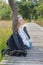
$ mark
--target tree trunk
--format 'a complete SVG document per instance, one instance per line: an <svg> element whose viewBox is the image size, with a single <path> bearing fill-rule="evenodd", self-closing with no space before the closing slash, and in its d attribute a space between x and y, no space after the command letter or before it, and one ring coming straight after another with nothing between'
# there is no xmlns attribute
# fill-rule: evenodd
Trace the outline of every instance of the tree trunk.
<svg viewBox="0 0 43 65"><path fill-rule="evenodd" d="M8 0L9 2L9 4L12 10L13 14L13 22L12 26L13 32L14 33L18 31L17 24L18 26L18 22L17 13L14 1L12 0Z"/></svg>

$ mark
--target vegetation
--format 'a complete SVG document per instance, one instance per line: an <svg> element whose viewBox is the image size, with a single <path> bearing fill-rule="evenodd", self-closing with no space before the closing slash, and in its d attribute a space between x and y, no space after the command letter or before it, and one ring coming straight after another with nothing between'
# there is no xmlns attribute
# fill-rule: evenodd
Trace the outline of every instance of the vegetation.
<svg viewBox="0 0 43 65"><path fill-rule="evenodd" d="M32 19L36 19L42 17L43 19L43 0L39 0L38 3L36 0L34 4L32 1L33 0L22 0L18 1L16 0L15 3L17 8L18 14L22 15L23 17L23 18L31 20ZM2 0L4 1L0 0L0 20L4 20L2 19L7 20L13 19L12 18L12 12L9 6L9 4L6 4L4 0Z"/></svg>
<svg viewBox="0 0 43 65"><path fill-rule="evenodd" d="M39 4L41 5L36 8L37 12L37 15L38 13L39 17L42 17L43 19L43 3L41 4Z"/></svg>
<svg viewBox="0 0 43 65"><path fill-rule="evenodd" d="M0 61L2 58L2 54L1 53L2 49L8 48L7 47L6 42L11 34L12 34L11 25L12 23L8 21L7 22L5 21L0 21Z"/></svg>
<svg viewBox="0 0 43 65"><path fill-rule="evenodd" d="M9 5L6 4L1 7L0 8L0 19L3 20L8 20L12 19L11 10L9 6Z"/></svg>
<svg viewBox="0 0 43 65"><path fill-rule="evenodd" d="M36 20L35 19L35 23L36 23L41 26L43 27L43 18L41 18Z"/></svg>

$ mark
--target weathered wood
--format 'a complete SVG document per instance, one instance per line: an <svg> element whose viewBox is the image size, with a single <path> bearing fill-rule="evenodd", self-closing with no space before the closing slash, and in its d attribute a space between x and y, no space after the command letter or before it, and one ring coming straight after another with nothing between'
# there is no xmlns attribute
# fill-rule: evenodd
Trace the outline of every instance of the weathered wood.
<svg viewBox="0 0 43 65"><path fill-rule="evenodd" d="M17 31L19 29L17 27L18 23L17 12L15 4L16 3L12 0L8 0L9 2L9 4L12 10L13 14L13 26L12 24L13 33Z"/></svg>
<svg viewBox="0 0 43 65"><path fill-rule="evenodd" d="M24 65L30 65L28 64L32 65L36 64L34 65L43 65L43 48L41 47L34 47L30 50L27 50L28 54L27 53L27 57L22 57L24 56L19 57L11 56L5 56L1 63L0 64L12 65L16 64L17 65L21 65L19 64ZM5 59L5 60L4 61L4 59Z"/></svg>

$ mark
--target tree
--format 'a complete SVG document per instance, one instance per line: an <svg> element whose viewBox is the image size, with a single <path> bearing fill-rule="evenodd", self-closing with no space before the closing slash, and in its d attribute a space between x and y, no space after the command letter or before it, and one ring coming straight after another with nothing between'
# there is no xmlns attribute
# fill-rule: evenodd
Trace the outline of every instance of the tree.
<svg viewBox="0 0 43 65"><path fill-rule="evenodd" d="M12 24L13 33L15 33L18 29L17 24L18 26L18 21L16 8L15 4L13 0L8 0L9 2L9 4L12 10L13 14L13 26Z"/></svg>
<svg viewBox="0 0 43 65"><path fill-rule="evenodd" d="M3 7L1 7L0 12L0 19L3 20L8 20L12 19L11 12L11 10L8 4L7 4Z"/></svg>
<svg viewBox="0 0 43 65"><path fill-rule="evenodd" d="M18 9L18 13L22 15L24 17L22 18L31 19L31 5L32 3L28 1L24 0L17 2L16 5Z"/></svg>
<svg viewBox="0 0 43 65"><path fill-rule="evenodd" d="M19 14L21 14L22 15L24 19L29 19L31 22L31 19L37 19L37 11L33 8L38 6L36 3L35 6L31 0L30 1L28 0L22 0L18 2L16 2L16 4Z"/></svg>
<svg viewBox="0 0 43 65"><path fill-rule="evenodd" d="M41 4L39 4L41 5L37 7L37 13L40 14L41 17L43 17L43 3Z"/></svg>

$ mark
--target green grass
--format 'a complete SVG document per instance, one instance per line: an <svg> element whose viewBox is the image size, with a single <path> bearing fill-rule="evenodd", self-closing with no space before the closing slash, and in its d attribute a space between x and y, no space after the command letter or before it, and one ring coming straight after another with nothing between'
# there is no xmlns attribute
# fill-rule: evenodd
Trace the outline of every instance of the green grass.
<svg viewBox="0 0 43 65"><path fill-rule="evenodd" d="M8 39L12 32L11 27L8 26L12 23L10 22L11 23L6 22L2 22L2 24L0 21L0 62L2 58L1 50L2 52L2 49L8 48L7 47L6 43ZM8 27L6 25L7 23ZM2 26L1 27L1 25L2 25Z"/></svg>

